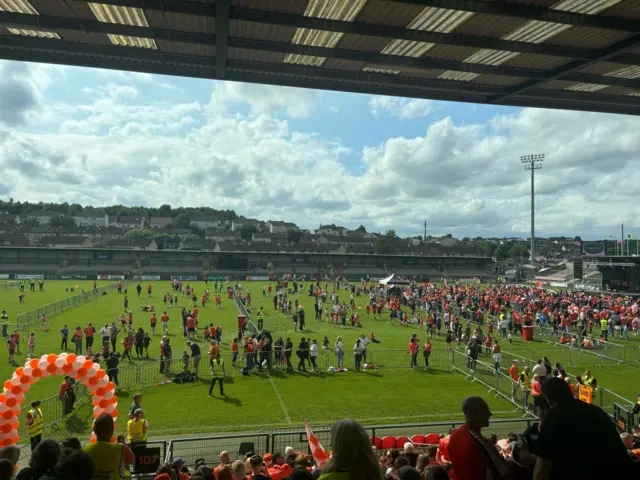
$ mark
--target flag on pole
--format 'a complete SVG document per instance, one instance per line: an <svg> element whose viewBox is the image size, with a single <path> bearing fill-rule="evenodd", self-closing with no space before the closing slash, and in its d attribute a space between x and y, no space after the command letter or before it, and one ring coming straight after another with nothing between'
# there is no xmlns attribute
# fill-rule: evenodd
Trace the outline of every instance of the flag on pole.
<svg viewBox="0 0 640 480"><path fill-rule="evenodd" d="M324 449L317 438L314 434L308 422L306 420L304 421L307 438L310 448L311 452L318 467L323 468L330 457L328 453Z"/></svg>

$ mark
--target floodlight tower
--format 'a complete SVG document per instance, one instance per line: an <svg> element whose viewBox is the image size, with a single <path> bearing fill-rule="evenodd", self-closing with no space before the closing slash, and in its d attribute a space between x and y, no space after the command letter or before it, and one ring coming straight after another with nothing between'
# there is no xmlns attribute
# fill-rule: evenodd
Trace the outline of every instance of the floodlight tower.
<svg viewBox="0 0 640 480"><path fill-rule="evenodd" d="M545 154L534 154L530 155L525 155L520 157L521 163L525 165L525 170L531 170L531 249L531 264L533 265L535 261L535 205L534 196L535 174L534 175L535 170L542 168L542 163L545 158Z"/></svg>

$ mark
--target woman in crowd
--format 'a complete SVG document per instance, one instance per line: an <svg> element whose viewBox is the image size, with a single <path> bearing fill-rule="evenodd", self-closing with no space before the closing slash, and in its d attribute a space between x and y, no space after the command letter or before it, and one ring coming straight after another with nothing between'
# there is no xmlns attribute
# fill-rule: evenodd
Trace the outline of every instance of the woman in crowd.
<svg viewBox="0 0 640 480"><path fill-rule="evenodd" d="M335 349L337 360L337 368L339 369L343 369L344 367L344 347L341 336L338 336L335 343Z"/></svg>
<svg viewBox="0 0 640 480"><path fill-rule="evenodd" d="M335 423L331 432L332 456L323 470L320 480L382 480L382 474L378 464L378 460L374 454L369 441L369 437L360 424L353 420L342 420Z"/></svg>
<svg viewBox="0 0 640 480"><path fill-rule="evenodd" d="M47 472L58 464L61 456L61 450L58 442L52 439L45 439L40 442L34 450L29 461L29 466L22 469L16 477L16 480L38 480Z"/></svg>
<svg viewBox="0 0 640 480"><path fill-rule="evenodd" d="M360 339L357 339L356 343L353 348L355 357L355 371L360 371L360 368L362 360L364 348L363 347Z"/></svg>

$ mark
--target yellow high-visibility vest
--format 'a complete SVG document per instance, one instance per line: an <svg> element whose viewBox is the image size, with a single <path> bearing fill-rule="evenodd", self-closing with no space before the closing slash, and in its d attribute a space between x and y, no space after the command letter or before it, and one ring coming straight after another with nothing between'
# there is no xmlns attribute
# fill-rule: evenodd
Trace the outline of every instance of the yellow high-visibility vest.
<svg viewBox="0 0 640 480"><path fill-rule="evenodd" d="M127 425L128 437L128 443L138 442L142 442L146 441L147 437L146 432L144 428L144 420L138 420L140 421L133 420L129 420Z"/></svg>
<svg viewBox="0 0 640 480"><path fill-rule="evenodd" d="M31 438L42 434L44 429L44 423L42 415L42 410L39 408L33 408L28 411L28 415L30 415L33 420L31 424L27 426L27 433L29 436Z"/></svg>
<svg viewBox="0 0 640 480"><path fill-rule="evenodd" d="M524 371L522 371L521 374L523 379L522 384L522 388L530 390L531 388L531 379L529 374L528 374Z"/></svg>
<svg viewBox="0 0 640 480"><path fill-rule="evenodd" d="M122 480L130 477L130 473L126 470L124 460L124 444L99 441L93 444L86 444L83 449L92 459L94 466L94 473L91 480Z"/></svg>

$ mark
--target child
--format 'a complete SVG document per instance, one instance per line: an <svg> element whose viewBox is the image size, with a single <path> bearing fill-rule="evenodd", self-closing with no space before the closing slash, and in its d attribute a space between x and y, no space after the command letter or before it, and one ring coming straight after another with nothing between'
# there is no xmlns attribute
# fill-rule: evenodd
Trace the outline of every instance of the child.
<svg viewBox="0 0 640 480"><path fill-rule="evenodd" d="M143 343L145 351L146 358L148 359L149 357L148 350L150 345L151 339L148 332L145 332L144 338L143 339Z"/></svg>
<svg viewBox="0 0 640 480"><path fill-rule="evenodd" d="M32 332L29 337L28 346L28 352L27 356L30 358L33 358L33 355L35 347L35 334L36 333Z"/></svg>
<svg viewBox="0 0 640 480"><path fill-rule="evenodd" d="M19 331L17 330L15 330L11 337L12 337L13 341L14 341L16 350L18 354L21 354L20 347L20 340L21 340Z"/></svg>
<svg viewBox="0 0 640 480"><path fill-rule="evenodd" d="M7 342L7 346L9 354L9 363L15 363L14 359L15 351L15 343L13 339L13 337L10 337Z"/></svg>
<svg viewBox="0 0 640 480"><path fill-rule="evenodd" d="M511 345L512 343L512 335L510 331L508 334L508 340Z"/></svg>
<svg viewBox="0 0 640 480"><path fill-rule="evenodd" d="M40 331L45 331L47 330L46 326L47 324L47 320L46 315L43 314L41 318L41 322Z"/></svg>
<svg viewBox="0 0 640 480"><path fill-rule="evenodd" d="M128 358L130 363L132 361L130 353L131 345L132 345L131 338L132 337L128 336L121 342L122 344L124 349L123 358Z"/></svg>

